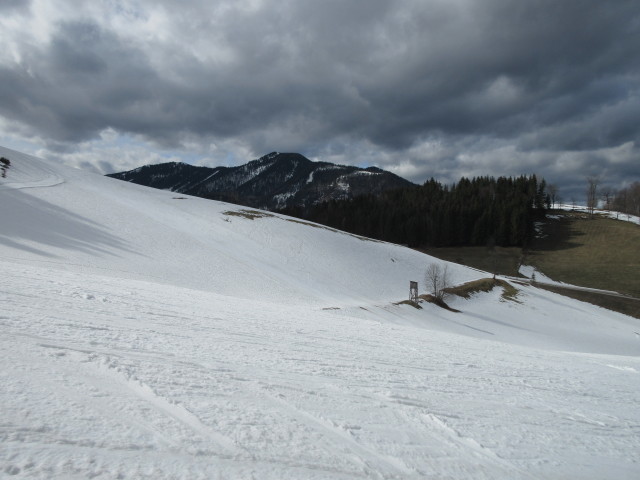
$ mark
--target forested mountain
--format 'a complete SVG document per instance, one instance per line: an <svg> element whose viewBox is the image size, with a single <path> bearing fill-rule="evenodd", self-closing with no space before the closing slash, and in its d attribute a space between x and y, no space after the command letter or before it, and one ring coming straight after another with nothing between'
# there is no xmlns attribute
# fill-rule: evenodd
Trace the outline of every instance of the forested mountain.
<svg viewBox="0 0 640 480"><path fill-rule="evenodd" d="M543 214L549 200L544 179L539 182L536 176L463 178L451 186L444 185L432 179L419 186L390 173L374 167L365 169L322 162L313 162L298 153L273 153L241 166L208 168L173 162L147 166L109 176L134 183L185 194L280 212L337 228L357 234L414 247L429 246L484 245L491 243L502 246L524 246L532 238L534 219Z"/></svg>
<svg viewBox="0 0 640 480"><path fill-rule="evenodd" d="M378 195L369 194L346 200L331 200L308 209L290 208L282 212L357 234L414 247L432 246L482 245L493 244L503 246L524 246L532 238L535 218L543 215L549 201L544 180L539 181L535 175L510 178L479 177L471 179L464 178L449 187L432 179L419 186L388 191Z"/></svg>
<svg viewBox="0 0 640 480"><path fill-rule="evenodd" d="M326 162L313 162L298 153L279 153L275 152L238 167L218 167L214 168L200 167L175 162L141 167L131 171L107 175L114 178L152 187L210 199L226 201L243 205L270 210L295 207L307 207L330 200L351 198L365 193L378 194L390 189L412 186L411 182L375 167L363 168L333 164Z"/></svg>

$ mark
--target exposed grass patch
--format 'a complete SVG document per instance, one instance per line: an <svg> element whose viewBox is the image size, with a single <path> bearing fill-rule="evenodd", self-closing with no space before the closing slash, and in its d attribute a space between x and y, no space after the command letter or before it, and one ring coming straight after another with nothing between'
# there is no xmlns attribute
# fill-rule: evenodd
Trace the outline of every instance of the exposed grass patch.
<svg viewBox="0 0 640 480"><path fill-rule="evenodd" d="M441 248L435 248L421 249L422 252L440 259L464 265L491 273L496 273L500 275L518 276L518 269L522 259L522 249L515 247L497 247L492 251L485 247L443 247Z"/></svg>
<svg viewBox="0 0 640 480"><path fill-rule="evenodd" d="M484 278L445 289L445 292L449 295L455 295L467 299L471 298L475 293L486 293L491 291L496 287L501 287L503 290L500 301L512 301L520 303L517 297L519 290L506 281L500 279ZM448 305L445 301L430 294L421 294L418 299L436 305L444 309L454 312L459 313L460 311ZM399 301L393 305L409 305L421 310L420 305L409 300Z"/></svg>
<svg viewBox="0 0 640 480"><path fill-rule="evenodd" d="M232 211L227 211L223 212L223 215L233 216L253 220L257 218L263 218L274 217L274 215L267 212L255 210L243 209L244 210Z"/></svg>
<svg viewBox="0 0 640 480"><path fill-rule="evenodd" d="M445 301L434 296L430 294L422 294L424 295L419 295L419 299L426 301L426 302L434 304L444 309L457 313L461 312L460 311L449 306Z"/></svg>
<svg viewBox="0 0 640 480"><path fill-rule="evenodd" d="M496 248L495 254L482 247L455 247L424 249L425 253L441 259L458 263L489 272L495 271L501 275L518 276L519 264L531 265L552 279L579 286L615 291L640 299L640 230L639 225L598 215L592 218L584 212L553 211L543 223L540 238L536 238L524 252L519 248ZM638 317L637 302L632 299L580 292L561 288L553 290L570 297L596 304L615 311ZM502 298L514 300L517 292L509 294L506 288Z"/></svg>
<svg viewBox="0 0 640 480"><path fill-rule="evenodd" d="M286 218L286 221L303 225L315 228L322 229L337 233L341 233L339 231L333 228L322 225L316 224L309 222L292 218Z"/></svg>
<svg viewBox="0 0 640 480"><path fill-rule="evenodd" d="M417 309L422 309L422 307L417 303L409 300L406 300L402 301L394 303L394 305L409 305Z"/></svg>
<svg viewBox="0 0 640 480"><path fill-rule="evenodd" d="M640 298L640 226L624 221L611 219L597 215L592 218L583 213L573 212L562 212L561 218L548 220L543 227L547 236L534 241L525 258L525 263L531 265L551 278L563 282L593 288L615 291Z"/></svg>
<svg viewBox="0 0 640 480"><path fill-rule="evenodd" d="M519 290L509 283L501 280L497 280L503 288L503 292L500 298L504 301L513 301L517 303L521 303L517 298Z"/></svg>
<svg viewBox="0 0 640 480"><path fill-rule="evenodd" d="M518 294L518 290L509 283L500 279L484 278L446 289L445 288L446 293L468 299L474 294L482 292L486 293L491 291L496 287L500 287L504 290L501 296L501 300L506 301L514 301L519 302L516 298Z"/></svg>
<svg viewBox="0 0 640 480"><path fill-rule="evenodd" d="M377 240L353 234L322 225L316 224L309 222L292 218L285 218L286 221L303 225L319 229L327 230L331 232L347 235L358 239L362 241L367 241L381 243L385 243ZM268 212L246 209L235 211L228 211L222 212L223 215L239 217L251 220L262 218L276 217L274 215Z"/></svg>
<svg viewBox="0 0 640 480"><path fill-rule="evenodd" d="M473 294L483 292L490 292L495 286L495 281L490 278L485 278L461 284L457 286L446 288L445 292L451 295L455 295L467 299L469 299Z"/></svg>

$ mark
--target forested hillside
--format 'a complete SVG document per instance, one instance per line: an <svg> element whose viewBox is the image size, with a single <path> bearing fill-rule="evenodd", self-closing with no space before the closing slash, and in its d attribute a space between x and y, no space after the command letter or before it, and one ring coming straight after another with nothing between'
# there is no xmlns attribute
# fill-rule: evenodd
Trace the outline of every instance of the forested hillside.
<svg viewBox="0 0 640 480"><path fill-rule="evenodd" d="M362 168L325 162L313 162L300 154L273 152L241 166L208 168L173 162L155 165L149 165L132 170L108 175L113 178L179 193L269 210L295 207L306 208L314 204L333 199L345 199L365 193L377 194L386 190L414 186L410 181L375 167Z"/></svg>
<svg viewBox="0 0 640 480"><path fill-rule="evenodd" d="M464 178L449 187L432 179L419 186L388 191L377 196L365 195L348 200L329 201L307 209L287 209L285 213L361 235L414 247L473 245L525 246L532 238L535 219L543 216L549 200L546 190L546 182L533 175L514 178L500 177L479 177L471 179Z"/></svg>

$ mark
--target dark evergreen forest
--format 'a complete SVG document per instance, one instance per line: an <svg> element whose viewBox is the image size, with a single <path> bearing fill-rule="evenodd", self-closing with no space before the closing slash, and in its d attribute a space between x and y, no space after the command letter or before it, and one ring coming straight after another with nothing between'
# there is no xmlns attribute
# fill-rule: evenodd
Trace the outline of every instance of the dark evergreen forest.
<svg viewBox="0 0 640 480"><path fill-rule="evenodd" d="M470 246L496 245L501 246L526 246L534 235L534 221L543 216L550 202L546 189L546 182L533 175L514 178L479 177L471 179L464 178L449 187L432 179L419 186L388 191L379 195L364 195L348 200L335 200L319 204L305 210L297 207L282 210L285 214L305 219L360 235L413 247Z"/></svg>

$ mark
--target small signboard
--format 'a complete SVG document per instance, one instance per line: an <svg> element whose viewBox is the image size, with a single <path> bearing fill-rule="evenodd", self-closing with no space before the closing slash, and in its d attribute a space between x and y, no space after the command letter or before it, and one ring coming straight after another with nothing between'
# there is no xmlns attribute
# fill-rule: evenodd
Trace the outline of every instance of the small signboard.
<svg viewBox="0 0 640 480"><path fill-rule="evenodd" d="M410 281L410 301L416 303L418 303L418 282L414 281Z"/></svg>

